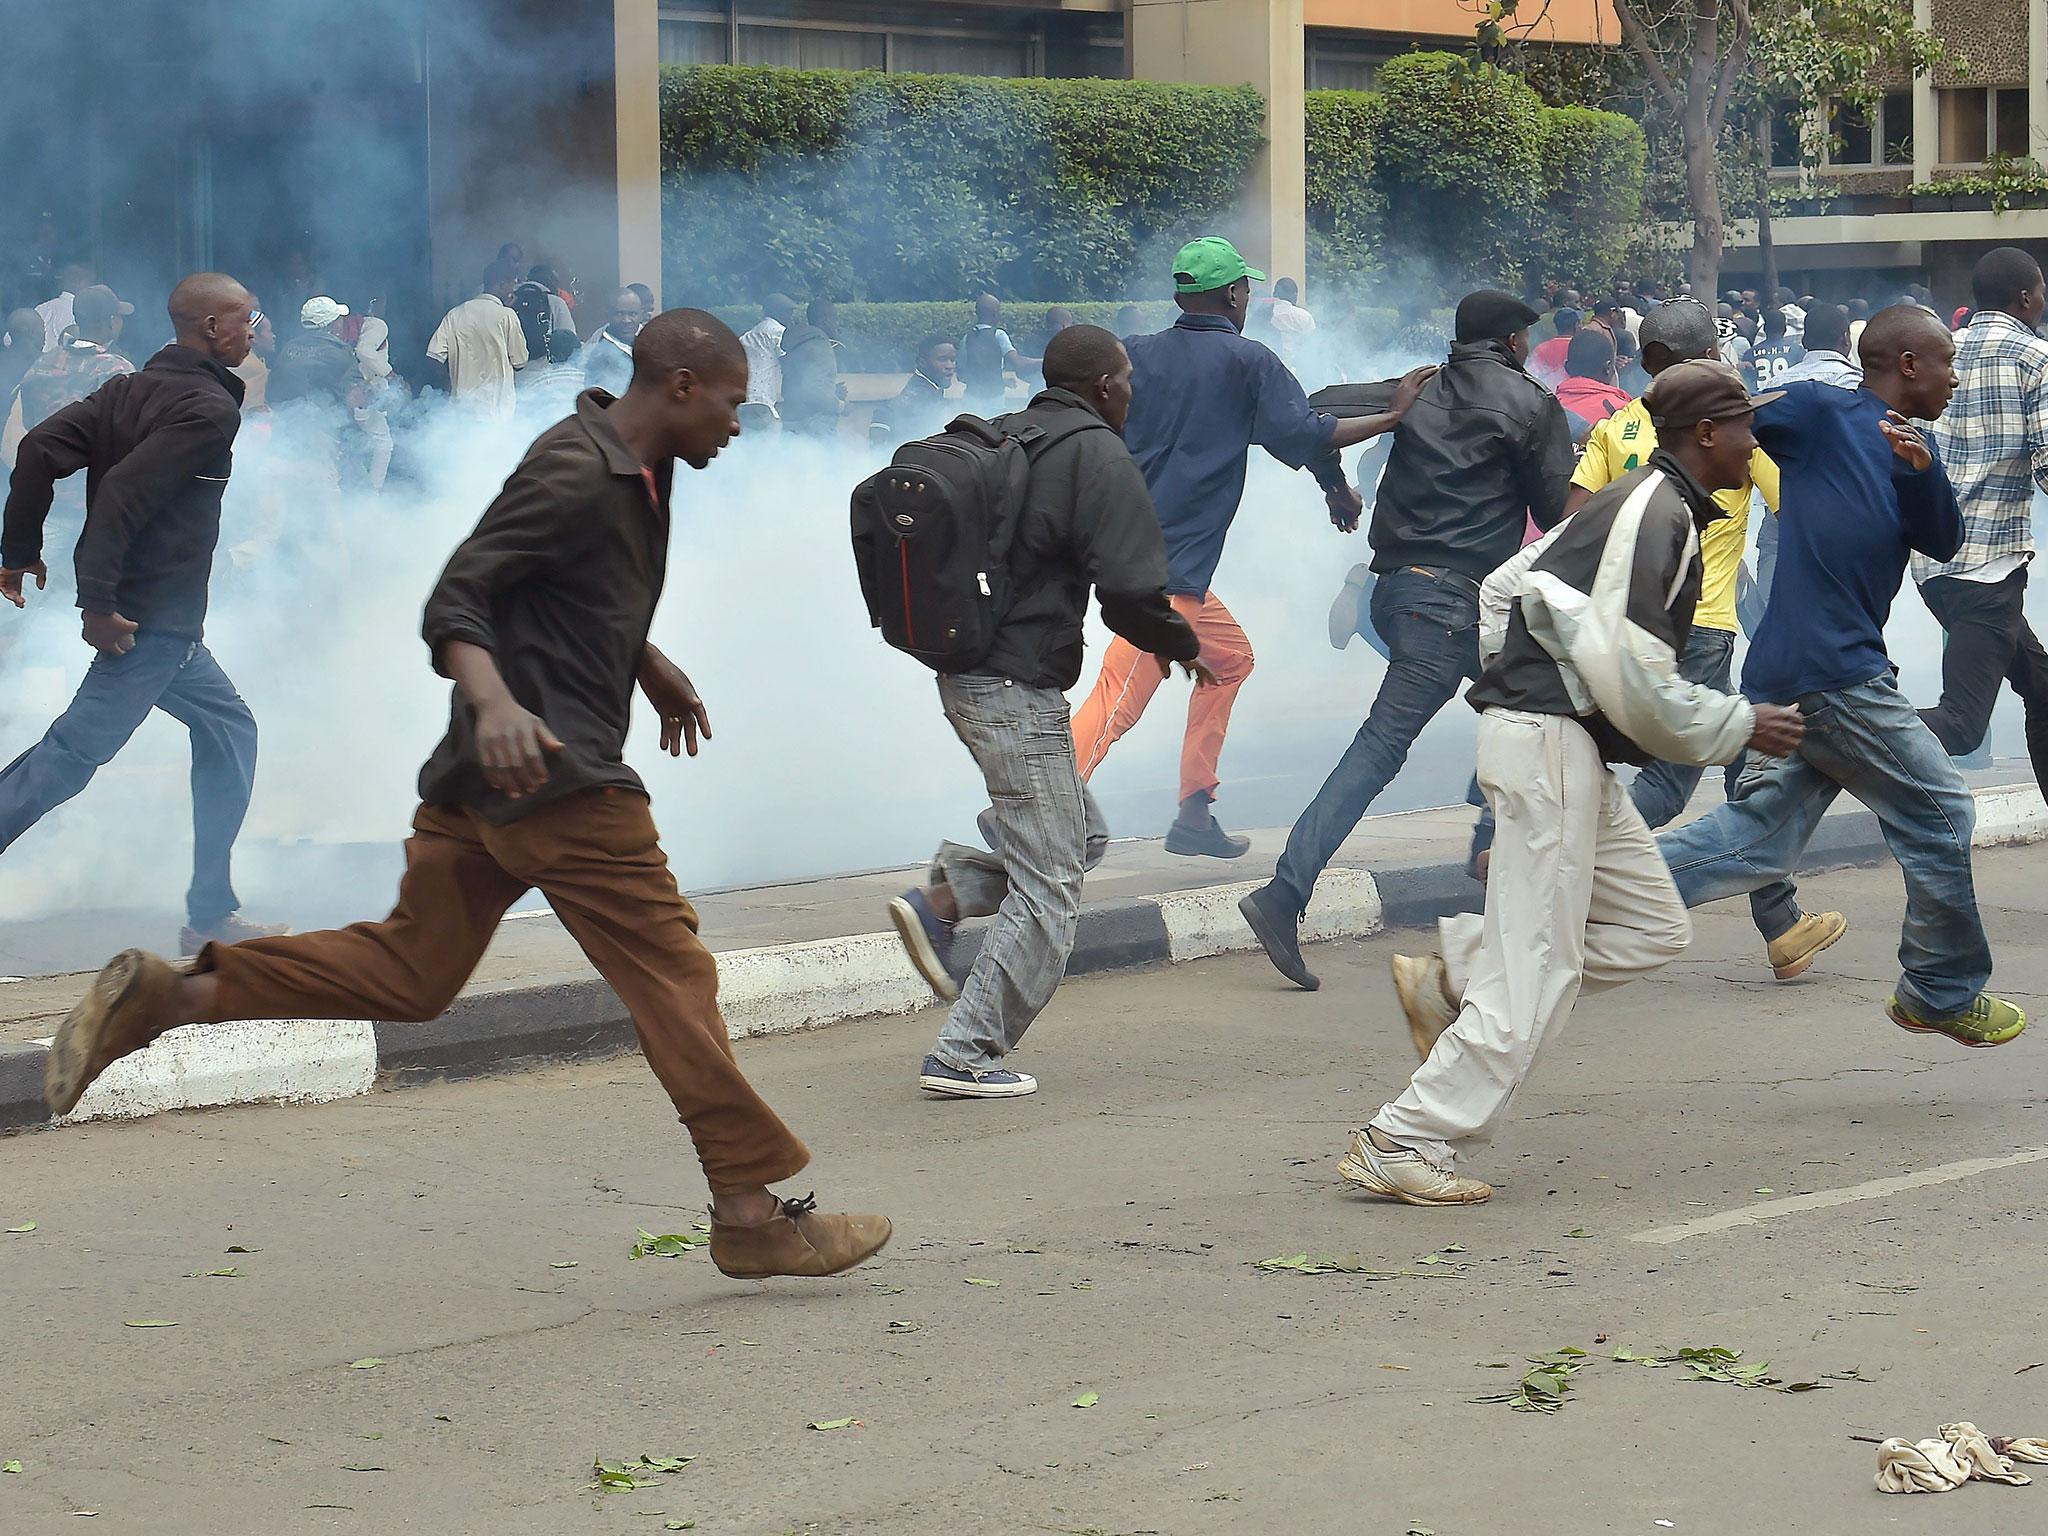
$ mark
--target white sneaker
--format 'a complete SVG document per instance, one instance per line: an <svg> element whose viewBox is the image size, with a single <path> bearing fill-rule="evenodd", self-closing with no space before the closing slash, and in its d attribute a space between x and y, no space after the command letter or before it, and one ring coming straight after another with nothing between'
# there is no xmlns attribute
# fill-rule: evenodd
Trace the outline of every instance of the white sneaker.
<svg viewBox="0 0 2048 1536"><path fill-rule="evenodd" d="M1375 1193L1417 1206L1470 1205L1484 1202L1494 1194L1493 1187L1481 1181L1459 1176L1430 1162L1419 1153L1408 1149L1387 1153L1375 1145L1365 1129L1353 1132L1350 1148L1337 1167L1342 1178Z"/></svg>
<svg viewBox="0 0 2048 1536"><path fill-rule="evenodd" d="M1407 1019L1412 1041L1421 1059L1428 1059L1438 1039L1455 1021L1460 1007L1452 996L1445 962L1437 955L1420 957L1397 954L1391 960L1392 979L1399 1001Z"/></svg>

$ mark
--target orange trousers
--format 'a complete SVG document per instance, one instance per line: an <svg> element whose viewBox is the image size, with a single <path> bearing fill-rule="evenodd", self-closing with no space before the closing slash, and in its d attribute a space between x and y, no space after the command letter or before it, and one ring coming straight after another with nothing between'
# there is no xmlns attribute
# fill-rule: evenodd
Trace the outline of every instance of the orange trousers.
<svg viewBox="0 0 2048 1536"><path fill-rule="evenodd" d="M1173 595L1170 603L1190 624L1200 641L1202 657L1219 678L1219 686L1194 688L1190 699L1180 765L1180 800L1199 794L1213 796L1218 783L1218 764L1238 690L1253 669L1254 657L1248 638L1224 604L1211 593L1203 596ZM1116 636L1106 650L1100 675L1073 718L1077 764L1082 778L1087 781L1114 743L1138 721L1163 680L1156 659Z"/></svg>
<svg viewBox="0 0 2048 1536"><path fill-rule="evenodd" d="M506 826L492 825L459 808L422 805L416 814L396 906L386 920L335 930L206 947L196 965L217 975L216 1020L320 1018L425 1021L445 1011L480 961L504 914L519 897L536 886L631 1015L644 1055L689 1130L713 1194L732 1193L789 1177L806 1166L810 1154L748 1082L737 1063L718 1007L716 961L698 937L698 918L673 881L645 797L625 789L592 789L565 796Z"/></svg>

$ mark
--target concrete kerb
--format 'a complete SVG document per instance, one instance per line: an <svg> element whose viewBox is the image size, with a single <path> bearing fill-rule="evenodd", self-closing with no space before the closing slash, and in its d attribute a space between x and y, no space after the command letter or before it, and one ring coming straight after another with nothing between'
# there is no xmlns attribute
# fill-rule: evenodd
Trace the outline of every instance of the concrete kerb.
<svg viewBox="0 0 2048 1536"><path fill-rule="evenodd" d="M374 1087L519 1068L545 1061L605 1056L633 1049L634 1028L608 987L589 975L564 975L468 992L442 1017L422 1025L348 1021L282 1021L195 1026L178 1032L110 1069L65 1122L142 1116L170 1110L260 1102L320 1102L369 1092ZM900 1015L932 1004L931 993L909 965L894 934L875 933L719 953L721 1000L734 1039L802 1031L864 1018ZM1068 973L1076 975L1191 960L1257 948L1236 903L1260 882L1247 881L1086 906ZM1480 892L1458 863L1326 871L1303 930L1309 942L1368 938L1388 927L1418 926L1479 905ZM1978 790L1975 846L2003 846L2048 840L2048 805L2033 785ZM0 1130L50 1125L40 1094L44 1044L0 1046ZM1888 854L1875 817L1860 811L1826 817L1809 849L1806 872L1878 862ZM968 932L962 958L971 960L980 938Z"/></svg>

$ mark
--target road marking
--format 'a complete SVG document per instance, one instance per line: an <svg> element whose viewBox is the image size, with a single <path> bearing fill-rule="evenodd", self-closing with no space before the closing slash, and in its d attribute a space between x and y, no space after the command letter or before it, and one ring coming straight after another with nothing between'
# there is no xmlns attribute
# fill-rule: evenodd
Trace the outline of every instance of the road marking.
<svg viewBox="0 0 2048 1536"><path fill-rule="evenodd" d="M1921 1188L1960 1181L1977 1175L2048 1160L2048 1146L2001 1157L1973 1159L1942 1165L1909 1174L1734 1209L1681 1224L1633 1234L1631 1241L1671 1246L1693 1237L1801 1213L1886 1197Z"/></svg>

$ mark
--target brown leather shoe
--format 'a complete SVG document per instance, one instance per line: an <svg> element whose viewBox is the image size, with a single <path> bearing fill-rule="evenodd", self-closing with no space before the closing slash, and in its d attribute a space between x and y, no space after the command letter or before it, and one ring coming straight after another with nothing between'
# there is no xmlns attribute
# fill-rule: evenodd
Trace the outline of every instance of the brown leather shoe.
<svg viewBox="0 0 2048 1536"><path fill-rule="evenodd" d="M712 1216L710 1253L716 1268L731 1278L756 1278L775 1276L827 1277L851 1269L882 1250L894 1230L888 1218L877 1215L853 1215L816 1212L814 1194L801 1200L783 1200L777 1214L765 1222L748 1225L725 1224Z"/></svg>
<svg viewBox="0 0 2048 1536"><path fill-rule="evenodd" d="M97 975L84 997L70 1010L53 1039L46 1062L44 1080L46 1100L53 1116L69 1114L88 1087L111 1063L147 1045L173 1025L173 1007L179 975L170 963L146 951L130 950L117 955Z"/></svg>
<svg viewBox="0 0 2048 1536"><path fill-rule="evenodd" d="M228 915L204 929L182 928L180 935L181 955L195 958L208 943L231 944L262 938L284 936L293 932L287 924L262 924L251 922L237 913Z"/></svg>

